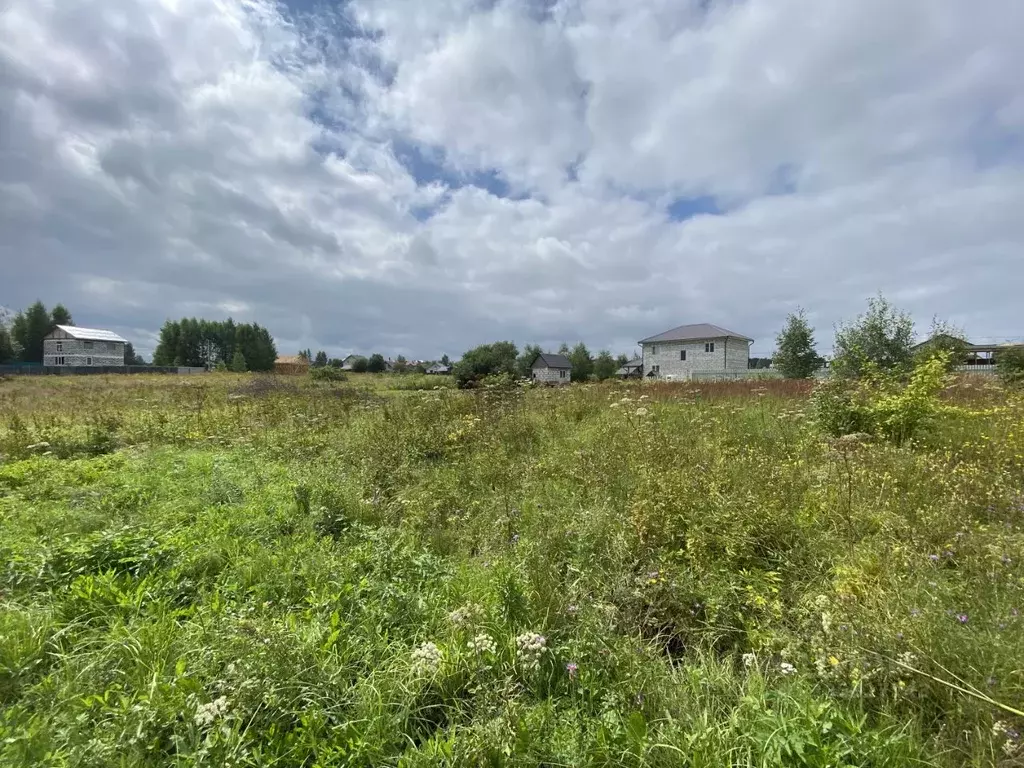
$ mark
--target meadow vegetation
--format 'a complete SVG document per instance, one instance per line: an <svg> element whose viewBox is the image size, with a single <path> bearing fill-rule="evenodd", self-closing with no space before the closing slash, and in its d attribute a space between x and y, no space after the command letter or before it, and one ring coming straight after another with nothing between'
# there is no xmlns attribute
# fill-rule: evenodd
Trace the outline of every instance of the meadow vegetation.
<svg viewBox="0 0 1024 768"><path fill-rule="evenodd" d="M4 766L793 766L1020 765L1024 699L1024 399L980 375L951 385L940 365L920 364L908 384L862 382L840 388L803 381L595 384L553 390L513 386L457 391L443 378L351 375L344 381L220 373L194 377L47 377L0 380L0 762Z"/></svg>

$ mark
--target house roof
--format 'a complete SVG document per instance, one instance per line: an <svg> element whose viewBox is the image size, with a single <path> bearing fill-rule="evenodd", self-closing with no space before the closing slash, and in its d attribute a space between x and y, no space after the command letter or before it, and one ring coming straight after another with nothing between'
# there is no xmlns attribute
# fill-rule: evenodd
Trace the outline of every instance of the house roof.
<svg viewBox="0 0 1024 768"><path fill-rule="evenodd" d="M309 361L305 358L297 355L293 356L280 356L275 359L275 364L292 364L309 365Z"/></svg>
<svg viewBox="0 0 1024 768"><path fill-rule="evenodd" d="M127 340L115 333L107 330L86 328L75 326L61 325L57 325L56 328L62 330L74 339L90 341L103 341L127 343Z"/></svg>
<svg viewBox="0 0 1024 768"><path fill-rule="evenodd" d="M544 367L556 369L571 369L571 363L564 355L551 353L539 353L531 364L531 368L540 360Z"/></svg>
<svg viewBox="0 0 1024 768"><path fill-rule="evenodd" d="M636 371L636 369L641 368L643 364L641 358L634 358L630 360L623 366L618 369L616 373L620 375L627 375Z"/></svg>
<svg viewBox="0 0 1024 768"><path fill-rule="evenodd" d="M754 340L743 335L709 323L700 323L698 324L683 325L654 336L649 337L640 341L641 344L657 342L684 341L732 337L750 342Z"/></svg>

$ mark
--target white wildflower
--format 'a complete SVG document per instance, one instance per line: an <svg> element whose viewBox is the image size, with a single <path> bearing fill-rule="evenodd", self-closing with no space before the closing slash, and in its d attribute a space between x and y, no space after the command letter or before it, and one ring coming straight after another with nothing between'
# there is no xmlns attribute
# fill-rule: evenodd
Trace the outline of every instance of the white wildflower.
<svg viewBox="0 0 1024 768"><path fill-rule="evenodd" d="M913 666L916 662L916 655L910 652L905 652L897 655L897 660L901 665L908 666Z"/></svg>
<svg viewBox="0 0 1024 768"><path fill-rule="evenodd" d="M622 403L616 402L615 402L610 405L611 408L616 409L620 407Z"/></svg>
<svg viewBox="0 0 1024 768"><path fill-rule="evenodd" d="M648 415L648 409L644 407L641 407L636 410L635 415L638 416L644 416Z"/></svg>
<svg viewBox="0 0 1024 768"><path fill-rule="evenodd" d="M756 656L753 652L749 652L742 655L742 661L744 666L748 668L753 667L756 663Z"/></svg>
<svg viewBox="0 0 1024 768"><path fill-rule="evenodd" d="M488 635L484 633L477 636L467 643L469 649L478 654L495 654L497 650L496 642Z"/></svg>
<svg viewBox="0 0 1024 768"><path fill-rule="evenodd" d="M470 603L456 609L449 614L449 619L455 626L462 626L470 622L482 614L484 609L479 605L474 603Z"/></svg>
<svg viewBox="0 0 1024 768"><path fill-rule="evenodd" d="M208 703L198 705L196 711L194 718L196 724L200 726L206 726L211 724L217 719L225 714L228 708L228 700L226 696L220 696L220 697Z"/></svg>
<svg viewBox="0 0 1024 768"><path fill-rule="evenodd" d="M526 632L516 637L517 652L517 656L522 663L527 667L531 667L535 668L539 666L542 655L546 652L546 638L539 634L532 632Z"/></svg>
<svg viewBox="0 0 1024 768"><path fill-rule="evenodd" d="M788 662L780 662L779 668L782 674L787 676L795 674L797 670L793 665Z"/></svg>
<svg viewBox="0 0 1024 768"><path fill-rule="evenodd" d="M413 651L412 655L413 665L418 672L425 673L435 672L440 665L441 657L441 652L437 645L432 642L425 642Z"/></svg>

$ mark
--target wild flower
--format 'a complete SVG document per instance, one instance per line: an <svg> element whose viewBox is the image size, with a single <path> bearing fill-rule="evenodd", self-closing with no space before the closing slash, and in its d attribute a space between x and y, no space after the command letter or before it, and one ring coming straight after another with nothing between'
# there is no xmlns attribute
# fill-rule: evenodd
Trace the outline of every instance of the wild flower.
<svg viewBox="0 0 1024 768"><path fill-rule="evenodd" d="M955 617L960 624L964 624L968 623L968 615L965 613L958 613Z"/></svg>
<svg viewBox="0 0 1024 768"><path fill-rule="evenodd" d="M613 402L615 403L611 403L610 408L616 409L621 407L621 403L617 402Z"/></svg>
<svg viewBox="0 0 1024 768"><path fill-rule="evenodd" d="M757 660L756 656L753 652L743 653L742 658L743 667L749 668L755 665Z"/></svg>
<svg viewBox="0 0 1024 768"><path fill-rule="evenodd" d="M1012 562L1012 558L1005 554L1003 554L1000 559L1003 565L1010 565Z"/></svg>
<svg viewBox="0 0 1024 768"><path fill-rule="evenodd" d="M412 654L413 667L419 673L429 673L436 672L440 665L441 657L441 651L435 643L427 641L414 650Z"/></svg>
<svg viewBox="0 0 1024 768"><path fill-rule="evenodd" d="M526 632L516 637L517 653L517 657L524 666L528 668L535 668L539 667L541 658L547 650L546 645L546 638L538 633L530 632Z"/></svg>
<svg viewBox="0 0 1024 768"><path fill-rule="evenodd" d="M455 626L463 626L483 614L483 609L480 605L473 603L469 603L458 608L449 613L449 619Z"/></svg>
<svg viewBox="0 0 1024 768"><path fill-rule="evenodd" d="M578 606L575 604L571 604L567 606L566 611L567 615L571 617L575 617L578 613Z"/></svg>
<svg viewBox="0 0 1024 768"><path fill-rule="evenodd" d="M196 712L194 718L195 723L201 727L210 725L217 719L223 716L228 710L228 701L227 697L223 695L208 703L197 705Z"/></svg>
<svg viewBox="0 0 1024 768"><path fill-rule="evenodd" d="M641 417L648 415L648 409L644 407L640 407L635 411L635 415Z"/></svg>
<svg viewBox="0 0 1024 768"><path fill-rule="evenodd" d="M938 554L928 554L928 559L933 562L938 562L940 558Z"/></svg>
<svg viewBox="0 0 1024 768"><path fill-rule="evenodd" d="M897 660L901 665L908 666L913 666L916 662L916 655L910 652L903 652L897 656Z"/></svg>
<svg viewBox="0 0 1024 768"><path fill-rule="evenodd" d="M487 654L494 655L498 649L495 642L488 634L484 633L478 635L467 643L467 647L476 654Z"/></svg>
<svg viewBox="0 0 1024 768"><path fill-rule="evenodd" d="M780 672L784 675L787 676L795 674L797 670L791 663L787 662L781 662L779 665Z"/></svg>
<svg viewBox="0 0 1024 768"><path fill-rule="evenodd" d="M576 680L578 673L578 665L574 662L570 662L566 664L566 669L568 676L570 680Z"/></svg>

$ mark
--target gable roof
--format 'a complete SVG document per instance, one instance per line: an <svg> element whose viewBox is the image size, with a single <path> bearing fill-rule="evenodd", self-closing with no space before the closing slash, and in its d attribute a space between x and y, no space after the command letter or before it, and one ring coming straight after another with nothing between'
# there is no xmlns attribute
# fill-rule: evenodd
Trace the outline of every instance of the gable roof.
<svg viewBox="0 0 1024 768"><path fill-rule="evenodd" d="M275 364L301 365L308 366L310 365L309 361L305 357L297 355L291 356L278 356L275 360Z"/></svg>
<svg viewBox="0 0 1024 768"><path fill-rule="evenodd" d="M115 333L107 330L86 328L75 326L61 325L57 325L56 328L62 330L74 339L92 341L104 341L126 343L128 341Z"/></svg>
<svg viewBox="0 0 1024 768"><path fill-rule="evenodd" d="M551 353L539 353L534 359L531 364L531 368L537 364L538 360L542 363L544 367L556 369L571 369L571 363L564 355Z"/></svg>
<svg viewBox="0 0 1024 768"><path fill-rule="evenodd" d="M680 326L640 341L640 344L657 342L697 340L730 337L752 342L754 340L743 335L709 323L701 323Z"/></svg>

